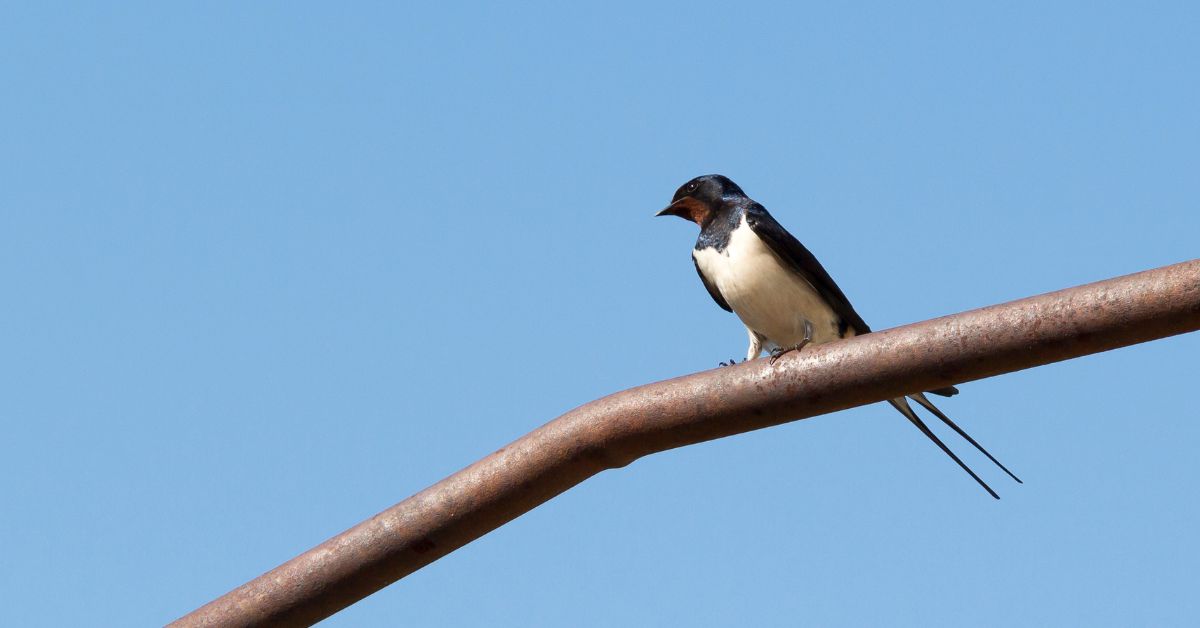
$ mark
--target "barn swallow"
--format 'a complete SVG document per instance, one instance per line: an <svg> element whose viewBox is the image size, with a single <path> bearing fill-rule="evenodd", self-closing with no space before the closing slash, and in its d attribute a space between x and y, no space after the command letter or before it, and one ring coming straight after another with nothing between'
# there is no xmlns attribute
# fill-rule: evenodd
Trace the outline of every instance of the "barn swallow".
<svg viewBox="0 0 1200 628"><path fill-rule="evenodd" d="M772 365L781 355L810 345L871 333L869 327L822 265L808 249L778 223L762 205L749 198L734 182L722 175L704 175L687 182L677 190L670 205L655 215L674 215L696 223L701 229L691 256L707 292L720 307L737 315L745 325L750 340L745 360L757 359L765 348L770 351ZM904 396L888 400L904 416L997 500L999 495L940 440L917 415ZM906 395L964 438L1018 483L1018 478L920 392ZM951 386L926 392L947 397L959 392Z"/></svg>

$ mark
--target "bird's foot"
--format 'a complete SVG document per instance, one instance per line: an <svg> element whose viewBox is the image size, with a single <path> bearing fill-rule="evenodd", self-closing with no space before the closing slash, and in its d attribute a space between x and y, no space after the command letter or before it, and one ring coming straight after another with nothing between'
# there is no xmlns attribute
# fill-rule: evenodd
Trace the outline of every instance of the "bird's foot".
<svg viewBox="0 0 1200 628"><path fill-rule="evenodd" d="M721 367L732 366L738 363L739 362L735 359L731 359L727 362L720 362L718 366Z"/></svg>
<svg viewBox="0 0 1200 628"><path fill-rule="evenodd" d="M799 351L805 347L810 341L808 338L793 346L785 348L781 347L777 347L771 350L769 363L773 365L784 355L792 351Z"/></svg>

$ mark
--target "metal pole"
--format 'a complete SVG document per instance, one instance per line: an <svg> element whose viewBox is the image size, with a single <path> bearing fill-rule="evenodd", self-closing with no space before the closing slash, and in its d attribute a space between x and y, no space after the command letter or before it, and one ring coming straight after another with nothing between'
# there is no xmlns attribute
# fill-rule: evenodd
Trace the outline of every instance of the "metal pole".
<svg viewBox="0 0 1200 628"><path fill-rule="evenodd" d="M603 470L621 467L648 454L926 390L1028 368L1200 329L1200 259L819 346L786 356L773 366L762 360L681 377L620 392L574 409L492 454L176 621L175 626L309 625L327 617L474 540Z"/></svg>

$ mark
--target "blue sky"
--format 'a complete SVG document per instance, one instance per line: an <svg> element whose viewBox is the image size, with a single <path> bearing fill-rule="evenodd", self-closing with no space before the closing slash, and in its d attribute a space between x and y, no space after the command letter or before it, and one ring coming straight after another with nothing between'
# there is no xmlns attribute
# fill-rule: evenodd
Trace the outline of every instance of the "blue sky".
<svg viewBox="0 0 1200 628"><path fill-rule="evenodd" d="M1200 49L1194 3L1094 4L754 4L441 6L190 3L7 5L0 13L0 261L1 493L4 497L1 625L155 625L177 617L505 444L569 408L620 389L707 368L745 350L742 326L708 299L689 260L693 225L651 217L687 178L712 171L730 175L819 256L870 324L879 329L1197 257L1200 222ZM888 407L880 404L661 454L601 475L329 620L328 625L534 626L1187 625L1200 613L1195 387L1200 336L1185 336L966 385L942 407L1027 481L1017 487L956 438L949 442L1003 494L996 503Z"/></svg>

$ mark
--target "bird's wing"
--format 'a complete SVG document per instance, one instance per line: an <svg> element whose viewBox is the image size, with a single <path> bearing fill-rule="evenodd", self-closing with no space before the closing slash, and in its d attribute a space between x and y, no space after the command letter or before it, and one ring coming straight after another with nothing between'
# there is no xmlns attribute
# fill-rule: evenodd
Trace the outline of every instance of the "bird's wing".
<svg viewBox="0 0 1200 628"><path fill-rule="evenodd" d="M775 220L761 204L753 203L746 208L746 217L747 223L753 231L776 255L813 286L830 305L843 321L854 329L856 335L870 333L870 328L852 306L848 299L813 254Z"/></svg>
<svg viewBox="0 0 1200 628"><path fill-rule="evenodd" d="M697 260L693 256L693 261L699 276L708 292L715 302L722 308L727 311L732 312L731 308L727 302L720 293L716 286L711 283L700 269Z"/></svg>

